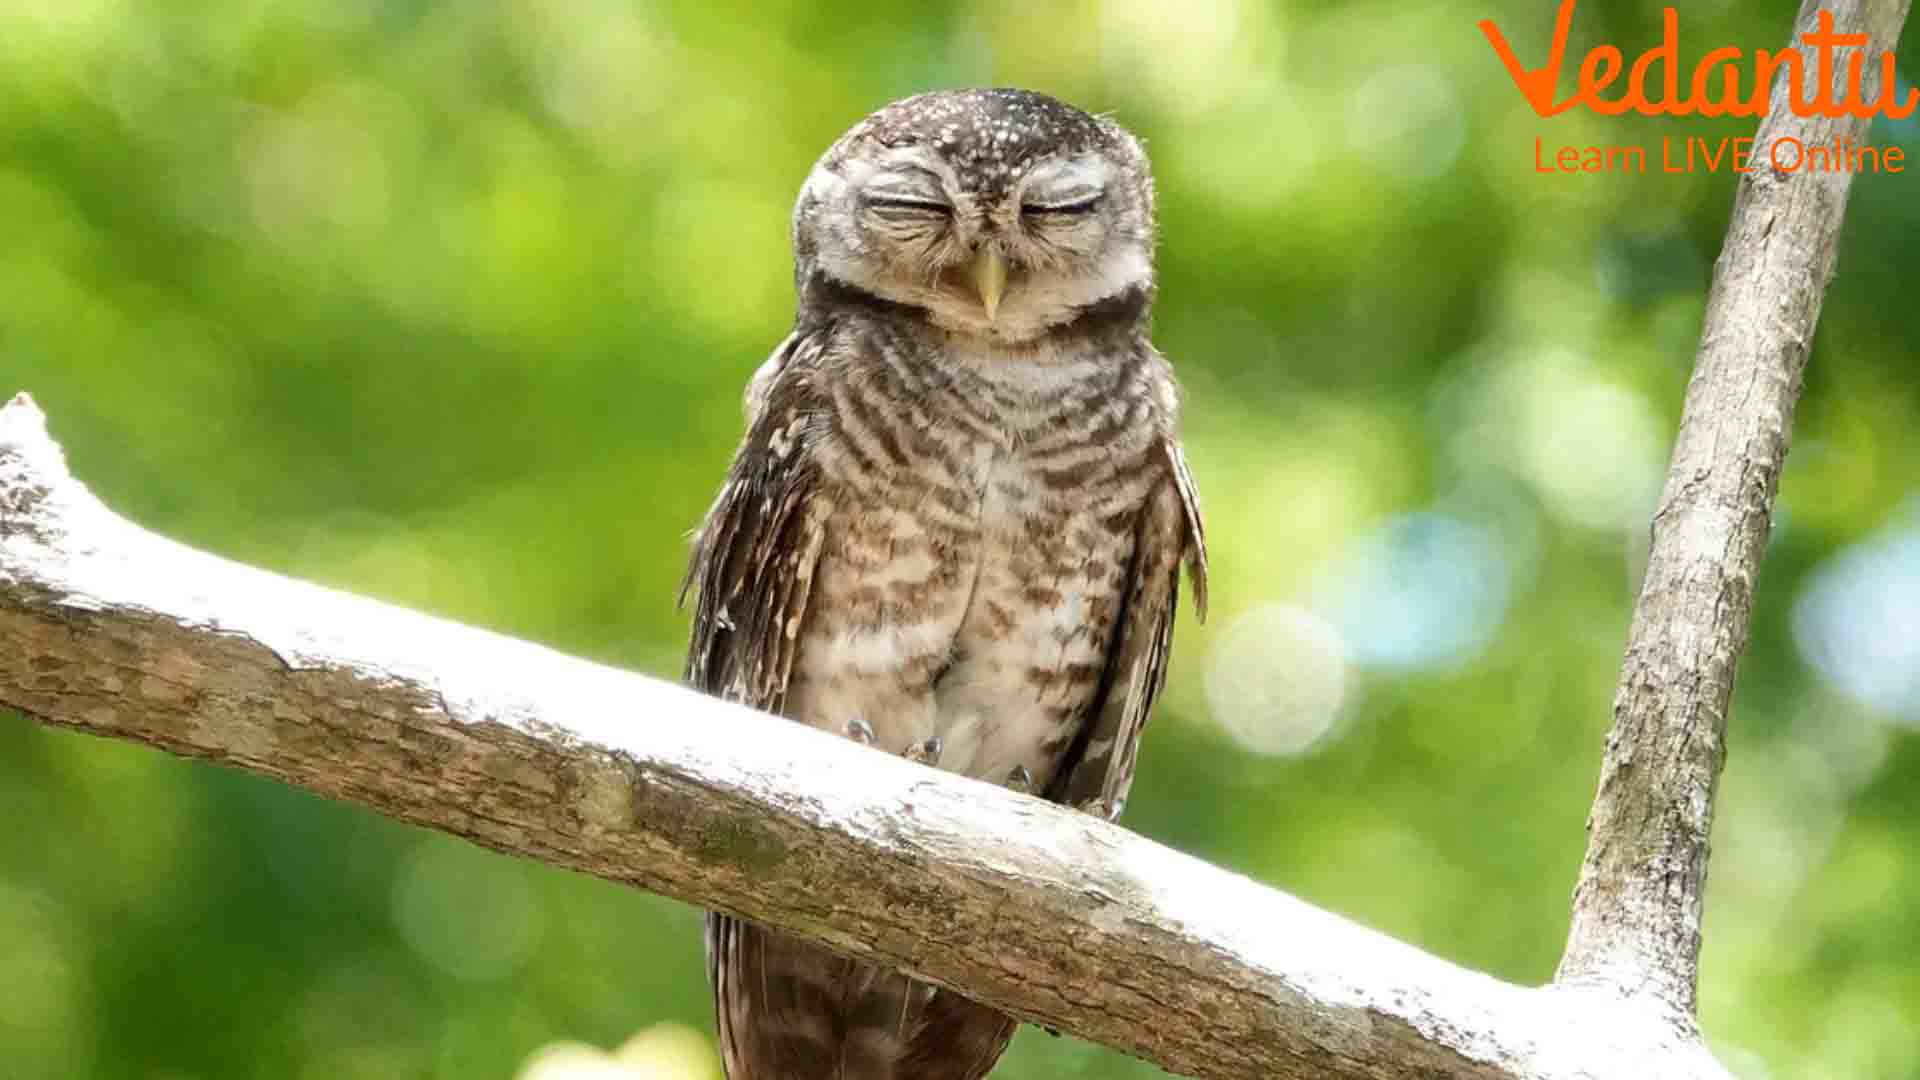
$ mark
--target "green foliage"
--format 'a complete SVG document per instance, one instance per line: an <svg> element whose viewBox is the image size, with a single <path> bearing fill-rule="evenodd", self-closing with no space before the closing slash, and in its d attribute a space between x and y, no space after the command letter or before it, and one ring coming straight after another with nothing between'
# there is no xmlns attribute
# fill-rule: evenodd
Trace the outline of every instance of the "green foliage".
<svg viewBox="0 0 1920 1080"><path fill-rule="evenodd" d="M936 85L1023 84L1114 114L1145 136L1157 161L1164 233L1158 339L1187 382L1189 451L1207 502L1215 560L1213 623L1180 626L1169 700L1149 737L1128 820L1134 828L1505 979L1546 980L1558 954L1637 568L1733 187L1727 175L1539 176L1533 145L1749 134L1748 124L1533 116L1471 23L1491 13L1526 57L1544 52L1552 13L1545 4L1080 2L900 8L837 1L777 8L622 0L178 4L68 0L0 8L0 392L33 391L86 483L144 525L220 554L667 676L686 628L672 604L686 545L738 437L740 388L791 317L786 211L815 154L872 106ZM703 1076L707 1008L695 911L624 888L521 864L244 776L3 718L0 732L0 1035L10 1077L504 1077L556 1039L615 1047L640 1030L657 1075ZM1847 684L1807 597L1848 566L1920 572L1910 500L1920 480L1915 180L1863 177L1812 367L1733 723L1708 912L1703 1021L1729 1062L1747 1077L1902 1077L1920 1072L1920 984L1902 947L1920 933L1920 745L1899 721L1920 717L1920 690L1861 688L1915 657L1896 640L1840 641L1872 661ZM1118 1054L1026 1031L1001 1072L1006 1078L1154 1076ZM1781 43L1786 8L1683 13L1683 54ZM1589 0L1576 18L1574 53L1605 39L1636 53L1658 39L1658 4ZM1919 628L1843 589L1839 624ZM1874 132L1920 156L1912 122Z"/></svg>

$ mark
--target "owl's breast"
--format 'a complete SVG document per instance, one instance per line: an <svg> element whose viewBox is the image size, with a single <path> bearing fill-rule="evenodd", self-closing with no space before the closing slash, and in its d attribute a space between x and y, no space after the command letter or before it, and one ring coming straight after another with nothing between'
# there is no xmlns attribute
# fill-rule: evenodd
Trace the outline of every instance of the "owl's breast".
<svg viewBox="0 0 1920 1080"><path fill-rule="evenodd" d="M836 435L821 447L820 463L835 509L821 557L791 697L797 717L832 731L857 718L873 728L880 746L896 752L936 734L942 740L940 767L999 783L1021 768L1042 788L1077 734L1098 691L1125 592L1139 512L1157 475L1149 452L1155 435L1141 402L1122 393L1079 393L1063 379L1056 393L1032 394L980 382L931 392L870 396L876 383L851 382L836 388Z"/></svg>
<svg viewBox="0 0 1920 1080"><path fill-rule="evenodd" d="M1112 474L1096 477L1074 475L1087 469L1018 454L996 461L982 499L981 532L975 583L956 637L952 664L935 686L938 720L953 769L1000 782L1017 766L1027 768L1036 787L1043 787L1078 732L1102 678L1132 556L1134 519L1145 494L1144 477ZM1088 460L1105 461L1106 455L1088 447Z"/></svg>

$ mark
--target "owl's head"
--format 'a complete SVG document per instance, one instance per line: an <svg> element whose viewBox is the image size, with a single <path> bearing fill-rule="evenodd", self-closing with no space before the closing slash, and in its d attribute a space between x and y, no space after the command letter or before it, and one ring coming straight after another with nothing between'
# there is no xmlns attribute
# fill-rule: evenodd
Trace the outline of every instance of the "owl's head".
<svg viewBox="0 0 1920 1080"><path fill-rule="evenodd" d="M1092 310L1115 305L1144 312L1153 290L1154 195L1147 158L1138 140L1120 126L1038 93L1010 89L940 91L895 102L866 118L835 143L817 164L800 194L794 217L794 246L802 289L813 276L921 310L944 329L1002 342L1029 341Z"/></svg>

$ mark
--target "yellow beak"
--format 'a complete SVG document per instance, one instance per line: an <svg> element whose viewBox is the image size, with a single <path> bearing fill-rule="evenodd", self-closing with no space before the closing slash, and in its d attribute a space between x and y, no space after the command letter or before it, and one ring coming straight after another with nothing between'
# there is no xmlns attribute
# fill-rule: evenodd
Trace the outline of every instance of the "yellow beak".
<svg viewBox="0 0 1920 1080"><path fill-rule="evenodd" d="M971 278L990 322L994 320L1004 291L1007 278L1007 261L994 246L982 246L971 265Z"/></svg>

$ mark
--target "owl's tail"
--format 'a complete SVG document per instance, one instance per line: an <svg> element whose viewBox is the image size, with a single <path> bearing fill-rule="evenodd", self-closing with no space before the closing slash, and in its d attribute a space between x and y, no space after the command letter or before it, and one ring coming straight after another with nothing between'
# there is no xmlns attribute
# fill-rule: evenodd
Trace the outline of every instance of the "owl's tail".
<svg viewBox="0 0 1920 1080"><path fill-rule="evenodd" d="M953 993L881 968L861 964L814 945L726 916L707 916L708 969L714 995L722 1055L729 1080L978 1080L992 1070L1018 1025L1012 1018Z"/></svg>

